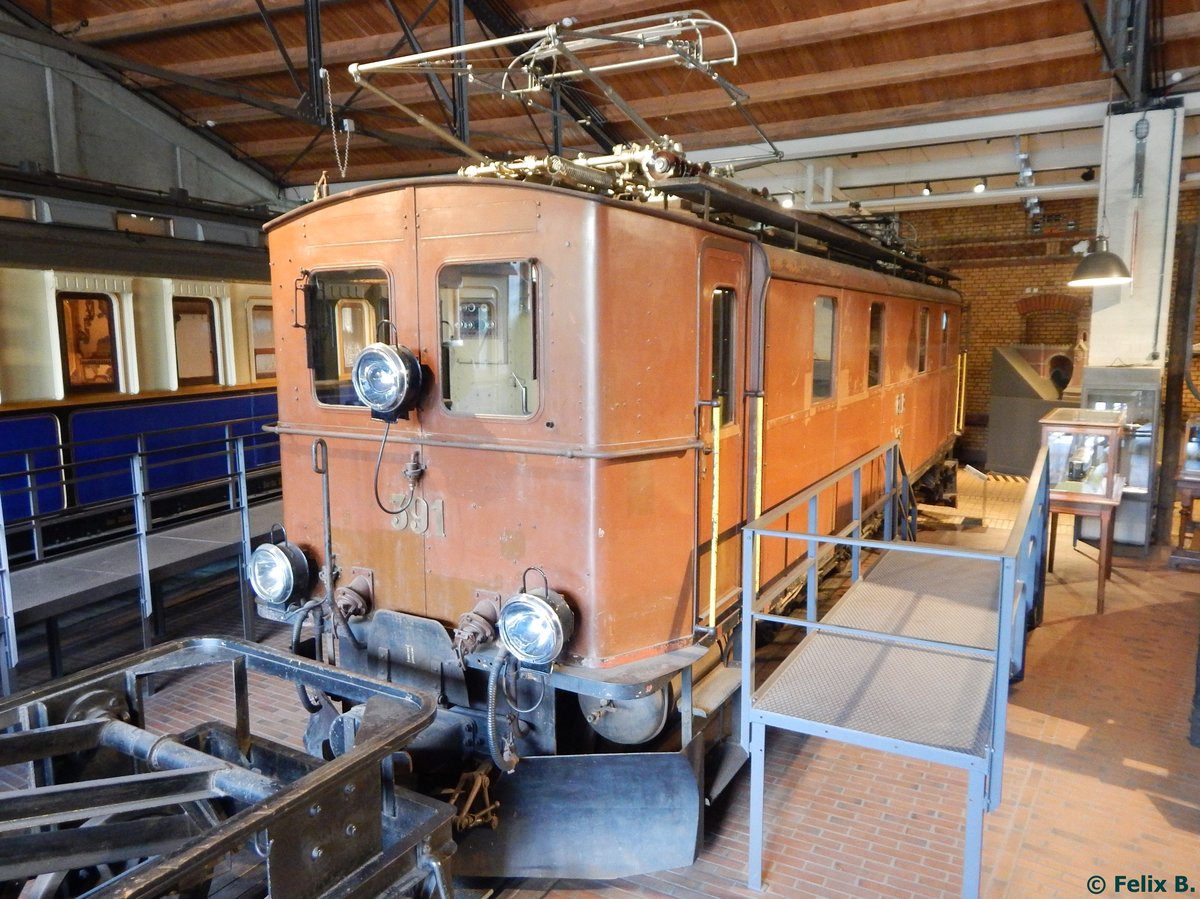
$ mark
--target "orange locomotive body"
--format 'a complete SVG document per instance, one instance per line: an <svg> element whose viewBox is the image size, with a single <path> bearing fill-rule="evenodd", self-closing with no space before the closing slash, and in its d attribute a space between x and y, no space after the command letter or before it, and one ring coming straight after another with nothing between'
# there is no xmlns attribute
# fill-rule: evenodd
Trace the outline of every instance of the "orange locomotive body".
<svg viewBox="0 0 1200 899"><path fill-rule="evenodd" d="M954 437L961 303L955 291L765 244L754 236L662 205L628 203L550 186L510 181L444 178L369 187L317 201L268 225L274 301L287 552L255 563L262 614L295 622L309 615L322 626L316 652L330 661L433 690L442 698L438 720L413 748L414 778L430 790L491 756L500 772L489 787L500 808L463 808L463 823L492 823L462 834L457 868L462 872L610 877L689 863L699 834L706 752L731 733L730 689L703 710L692 698L730 666L741 574L741 524L870 449L897 437L914 474L940 465ZM326 697L309 697L314 746L344 739L351 713ZM761 579L785 576L791 560L766 553L758 562Z"/></svg>

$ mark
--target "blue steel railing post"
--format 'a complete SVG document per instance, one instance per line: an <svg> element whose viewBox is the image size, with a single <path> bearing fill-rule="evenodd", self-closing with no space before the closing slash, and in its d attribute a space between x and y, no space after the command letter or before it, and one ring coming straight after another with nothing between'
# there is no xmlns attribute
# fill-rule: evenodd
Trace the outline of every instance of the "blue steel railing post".
<svg viewBox="0 0 1200 899"><path fill-rule="evenodd" d="M135 522L138 514L136 507L140 501L140 497L148 493L149 485L149 467L146 461L147 452L145 434L140 432L136 437L136 454L134 458L136 462L135 471L137 472L131 481L131 485L135 501ZM147 534L152 526L152 516L149 514L151 510L147 507L145 524ZM141 478L140 485L137 476Z"/></svg>
<svg viewBox="0 0 1200 899"><path fill-rule="evenodd" d="M753 527L743 528L742 579L742 685L740 734L741 744L749 758L751 770L750 805L748 824L749 834L749 847L747 863L747 881L752 889L762 889L763 813L766 726L754 720L754 694L755 677L754 626L758 601L753 553L756 532Z"/></svg>
<svg viewBox="0 0 1200 899"><path fill-rule="evenodd" d="M240 491L243 507L245 503L244 460L241 450L240 437L235 451L233 432L231 424L225 424L224 429L228 506L231 511L237 509L235 492ZM237 482L235 487L235 478Z"/></svg>
<svg viewBox="0 0 1200 899"><path fill-rule="evenodd" d="M148 539L150 513L149 502L146 491L145 455L140 451L131 458L131 475L134 489L133 497L139 570L139 597L143 642L144 648L149 649L153 644L153 601L151 589L150 565ZM143 443L139 435L139 444Z"/></svg>
<svg viewBox="0 0 1200 899"><path fill-rule="evenodd" d="M855 538L862 538L862 467L857 467L853 473L852 517L855 524L850 535ZM861 574L860 567L861 547L857 545L852 545L852 563L851 582L855 584L860 578Z"/></svg>
<svg viewBox="0 0 1200 899"><path fill-rule="evenodd" d="M818 542L815 538L807 541L808 562L807 581L807 593L806 614L809 621L817 620L819 562L818 557ZM814 493L808 503L807 532L812 535L817 535L817 520L819 509L818 494Z"/></svg>
<svg viewBox="0 0 1200 899"><path fill-rule="evenodd" d="M44 544L41 526L40 513L36 476L34 472L34 459L32 453L24 453L24 459L26 470L26 486L29 492L30 500L31 532L33 541L34 561L42 561L44 557Z"/></svg>
<svg viewBox="0 0 1200 899"><path fill-rule="evenodd" d="M919 511L915 491L906 476L906 495L909 499L909 512L910 540L916 541L919 524Z"/></svg>
<svg viewBox="0 0 1200 899"><path fill-rule="evenodd" d="M1007 708L1014 635L1013 620L1014 605L1021 587L1017 579L1017 558L1006 554L1000 558L1001 573L999 589L998 627L995 670L993 680L992 723L992 744L988 758L987 799L986 808L990 810L998 805L1002 790L1003 762Z"/></svg>
<svg viewBox="0 0 1200 899"><path fill-rule="evenodd" d="M240 500L241 550L239 561L239 586L244 638L249 641L255 641L255 632L254 620L255 610L248 583L251 548L251 538L244 441L241 436L234 439L233 448L237 479L237 489Z"/></svg>
<svg viewBox="0 0 1200 899"><path fill-rule="evenodd" d="M980 887L983 845L984 815L988 809L987 800L988 786L986 782L987 776L985 772L976 768L969 768L968 773L967 805L965 819L963 875L961 896L965 899L978 899Z"/></svg>
<svg viewBox="0 0 1200 899"><path fill-rule="evenodd" d="M894 531L896 516L895 493L895 458L896 448L894 444L885 450L884 491L886 498L884 512L884 529L883 540L889 542L894 539Z"/></svg>
<svg viewBox="0 0 1200 899"><path fill-rule="evenodd" d="M740 736L742 748L750 752L750 715L753 705L755 650L755 609L757 602L752 554L746 548L754 545L755 531L751 528L744 528L743 534L741 642L742 686Z"/></svg>
<svg viewBox="0 0 1200 899"><path fill-rule="evenodd" d="M6 697L11 693L14 685L15 671L18 660L18 651L16 639L15 612L11 584L7 546L7 537L4 521L3 507L0 503L0 611L2 630L2 658L0 658L0 689Z"/></svg>

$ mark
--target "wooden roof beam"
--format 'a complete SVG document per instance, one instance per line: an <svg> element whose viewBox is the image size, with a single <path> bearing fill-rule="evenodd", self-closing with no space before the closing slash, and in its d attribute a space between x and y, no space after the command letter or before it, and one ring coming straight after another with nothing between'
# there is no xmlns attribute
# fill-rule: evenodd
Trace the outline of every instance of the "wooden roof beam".
<svg viewBox="0 0 1200 899"><path fill-rule="evenodd" d="M1043 0L900 0L895 3L739 33L737 38L741 52L747 54L785 49L797 45L849 38L953 18L1026 6ZM196 77L238 78L272 73L280 69L276 52L263 51L176 66L173 70ZM327 42L323 51L327 64L359 62L384 58L398 35L389 34ZM562 2L539 8L538 12L552 22L560 18L553 10L582 19L579 27L587 27L587 10L605 13L597 21L610 20L625 14L645 10L645 4L626 0L584 0L580 3ZM444 45L445 27L417 29L420 42L431 48ZM293 47L287 52L298 65L305 61L304 47ZM468 40L482 39L477 23L468 22ZM723 52L714 42L714 52Z"/></svg>
<svg viewBox="0 0 1200 899"><path fill-rule="evenodd" d="M1095 46L1089 31L995 48L817 73L742 85L752 103L773 102L842 91L867 89L905 81L957 76L1040 61L1058 60L1094 54ZM723 90L713 88L683 94L633 101L632 105L644 116L659 116L700 111L728 105L728 96ZM220 124L263 120L269 117L258 110L235 106L215 106L187 111L196 120L212 120ZM1189 14L1168 19L1167 37L1191 37L1200 34L1200 14ZM428 99L427 88L415 82L389 91L400 102L411 105ZM385 107L386 102L376 96L365 96L355 101L354 108L367 110ZM335 94L335 102L342 106L350 94Z"/></svg>
<svg viewBox="0 0 1200 899"><path fill-rule="evenodd" d="M89 17L82 24L77 20L58 22L54 27L61 33L69 33L75 40L92 45L123 40L147 38L156 34L180 29L222 25L239 20L259 17L260 12L255 0L184 0L180 2L155 5L144 8ZM262 0L268 12L302 12L304 8L303 0Z"/></svg>

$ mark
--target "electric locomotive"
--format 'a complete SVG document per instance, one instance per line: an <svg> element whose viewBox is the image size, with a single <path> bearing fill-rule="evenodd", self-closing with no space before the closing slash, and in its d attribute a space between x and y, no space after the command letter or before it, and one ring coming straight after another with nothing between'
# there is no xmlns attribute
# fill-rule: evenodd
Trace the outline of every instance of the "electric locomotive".
<svg viewBox="0 0 1200 899"><path fill-rule="evenodd" d="M375 185L313 201L267 225L273 289L286 540L259 548L250 566L261 615L293 622L298 649L305 619L313 623L312 655L439 695L438 717L410 748L412 782L425 790L446 789L459 809L458 873L610 877L689 864L695 856L705 798L721 790L745 757L733 741L738 678L735 655L743 523L870 449L898 437L912 476L940 471L955 435L961 302L942 274L835 221L782 208L659 149L628 147L601 159L484 165L463 175ZM358 713L336 697L307 694L310 750L331 754L352 741ZM779 551L755 560L761 580L786 579L796 562Z"/></svg>

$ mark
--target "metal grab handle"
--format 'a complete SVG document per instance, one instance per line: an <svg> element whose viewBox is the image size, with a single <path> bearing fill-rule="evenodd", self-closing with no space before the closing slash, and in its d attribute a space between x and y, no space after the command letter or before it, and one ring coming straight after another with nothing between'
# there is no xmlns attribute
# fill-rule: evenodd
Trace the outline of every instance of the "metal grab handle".
<svg viewBox="0 0 1200 899"><path fill-rule="evenodd" d="M328 472L328 451L326 441L322 438L317 438L313 443L311 449L311 462L313 472L320 475L326 475Z"/></svg>

